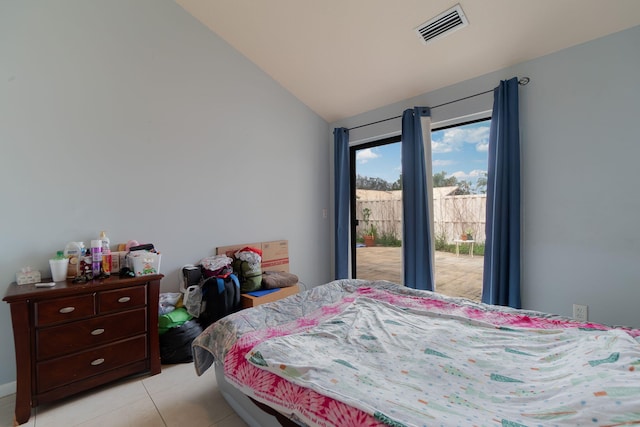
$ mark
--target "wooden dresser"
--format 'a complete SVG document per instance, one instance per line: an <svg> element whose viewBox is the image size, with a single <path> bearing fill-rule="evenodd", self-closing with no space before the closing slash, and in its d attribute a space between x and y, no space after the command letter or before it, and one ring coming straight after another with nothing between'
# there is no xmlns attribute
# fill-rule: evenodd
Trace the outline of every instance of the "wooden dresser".
<svg viewBox="0 0 640 427"><path fill-rule="evenodd" d="M163 276L159 274L132 278L120 278L116 277L84 283L58 282L54 288L37 288L33 285L10 285L3 300L10 304L16 356L17 380L15 415L18 424L26 423L31 415L31 408L43 403L54 401L132 374L147 373L154 375L161 372L158 330L158 306L160 282Z"/></svg>

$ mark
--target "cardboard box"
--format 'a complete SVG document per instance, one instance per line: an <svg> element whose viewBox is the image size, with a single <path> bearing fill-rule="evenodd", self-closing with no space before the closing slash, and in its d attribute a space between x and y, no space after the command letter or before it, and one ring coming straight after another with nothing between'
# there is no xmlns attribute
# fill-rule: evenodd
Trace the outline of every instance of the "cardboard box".
<svg viewBox="0 0 640 427"><path fill-rule="evenodd" d="M242 244L226 246L216 248L216 255L225 254L228 256L233 258L233 254L239 250L247 246L256 248L262 250L262 258L261 265L262 271L280 271L289 272L289 265L288 244L288 240L279 240L277 241L263 242Z"/></svg>
<svg viewBox="0 0 640 427"><path fill-rule="evenodd" d="M299 292L299 288L298 284L292 286L283 288L279 288L278 290L265 295L264 296L256 297L246 294L241 294L241 304L242 308L249 308L266 303L273 302L298 293Z"/></svg>
<svg viewBox="0 0 640 427"><path fill-rule="evenodd" d="M262 249L263 253L262 266L262 271L280 271L289 272L289 266L288 243L287 239L276 241L266 242L262 243Z"/></svg>

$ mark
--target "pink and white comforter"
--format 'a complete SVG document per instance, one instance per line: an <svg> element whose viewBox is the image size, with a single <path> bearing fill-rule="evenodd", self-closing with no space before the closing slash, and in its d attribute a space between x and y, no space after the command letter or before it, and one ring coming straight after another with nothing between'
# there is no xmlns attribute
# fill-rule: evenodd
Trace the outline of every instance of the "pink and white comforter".
<svg viewBox="0 0 640 427"><path fill-rule="evenodd" d="M568 319L536 312L500 308L411 289L385 282L337 281L257 310L246 310L224 319L210 328L193 343L196 367L200 374L213 361L224 361L226 378L244 393L310 425L327 426L407 425L516 426L565 425L611 426L640 425L640 330L613 328L592 324L581 324ZM292 307L297 318L292 319L285 313Z"/></svg>

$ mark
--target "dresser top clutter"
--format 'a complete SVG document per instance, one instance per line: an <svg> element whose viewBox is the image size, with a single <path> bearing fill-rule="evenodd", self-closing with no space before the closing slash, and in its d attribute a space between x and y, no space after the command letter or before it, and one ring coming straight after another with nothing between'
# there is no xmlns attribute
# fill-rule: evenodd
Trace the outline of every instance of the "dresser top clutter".
<svg viewBox="0 0 640 427"><path fill-rule="evenodd" d="M125 285L137 285L140 281L132 280L132 277L121 278L115 275L108 278L98 279L82 282L75 282L70 279L60 282L55 282L55 286L48 288L44 288L36 287L36 284L17 285L14 281L7 289L3 301L11 303L23 300L36 300L42 298L48 299L73 295L79 292L94 292L98 290L102 291L107 290L120 288ZM156 275L145 275L145 280L161 279L164 275L158 274ZM50 280L48 277L43 280Z"/></svg>

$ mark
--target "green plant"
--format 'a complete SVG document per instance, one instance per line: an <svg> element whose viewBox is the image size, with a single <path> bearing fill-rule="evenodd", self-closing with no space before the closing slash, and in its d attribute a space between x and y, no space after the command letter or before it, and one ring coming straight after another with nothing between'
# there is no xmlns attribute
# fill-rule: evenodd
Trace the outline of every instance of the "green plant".
<svg viewBox="0 0 640 427"><path fill-rule="evenodd" d="M394 233L382 233L378 236L376 236L376 241L378 245L388 247L399 247L402 245L402 241L398 239Z"/></svg>
<svg viewBox="0 0 640 427"><path fill-rule="evenodd" d="M377 232L375 225L371 224L372 225L369 224L370 220L371 210L368 208L364 208L362 211L362 215L364 224L365 224L362 230L362 234L368 236L375 236Z"/></svg>
<svg viewBox="0 0 640 427"><path fill-rule="evenodd" d="M456 244L445 243L441 248L436 247L436 250L444 252L456 253ZM484 256L485 245L484 243L474 244L473 251L474 256ZM470 244L464 243L459 243L459 249L460 253L468 253Z"/></svg>
<svg viewBox="0 0 640 427"><path fill-rule="evenodd" d="M442 232L436 234L435 239L435 250L440 251L446 251L447 245L447 238L446 233Z"/></svg>
<svg viewBox="0 0 640 427"><path fill-rule="evenodd" d="M464 231L464 232L466 235L468 240L473 240L473 230L469 228Z"/></svg>

